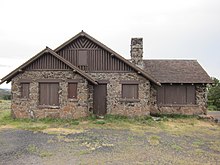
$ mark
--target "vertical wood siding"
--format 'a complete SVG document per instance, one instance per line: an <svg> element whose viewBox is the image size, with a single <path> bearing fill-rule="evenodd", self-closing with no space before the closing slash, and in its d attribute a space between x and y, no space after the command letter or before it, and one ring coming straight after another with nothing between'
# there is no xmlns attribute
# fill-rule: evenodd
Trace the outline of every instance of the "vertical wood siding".
<svg viewBox="0 0 220 165"><path fill-rule="evenodd" d="M43 69L52 70L66 70L71 69L68 66L61 61L56 58L53 56L49 54L45 53L46 54L42 56L29 65L24 69L29 70L39 70Z"/></svg>
<svg viewBox="0 0 220 165"><path fill-rule="evenodd" d="M119 60L113 56L108 51L104 50L94 43L88 39L84 37L81 37L71 43L58 52L57 53L64 58L69 61L74 65L79 67L80 69L90 71L123 71L121 72L133 71L133 69L129 66L123 62ZM87 66L81 65L80 66L78 62L79 60L80 51L87 51Z"/></svg>

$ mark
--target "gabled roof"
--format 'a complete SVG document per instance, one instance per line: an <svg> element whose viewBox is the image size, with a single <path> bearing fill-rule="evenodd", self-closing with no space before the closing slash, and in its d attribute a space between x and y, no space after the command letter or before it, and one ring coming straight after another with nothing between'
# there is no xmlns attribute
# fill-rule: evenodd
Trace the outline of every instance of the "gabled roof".
<svg viewBox="0 0 220 165"><path fill-rule="evenodd" d="M144 60L144 70L148 71L148 72L156 78L161 83L212 83L212 81L208 74L206 72L196 60Z"/></svg>
<svg viewBox="0 0 220 165"><path fill-rule="evenodd" d="M122 61L132 68L137 72L154 83L158 85L160 85L160 83L151 75L146 71L143 70L132 63L111 49L109 48L105 45L89 35L83 31L79 33L61 45L54 50L56 52L60 51L62 49L69 44L78 38L82 36L85 37L89 39L93 42L98 45L103 49L109 52L115 57Z"/></svg>
<svg viewBox="0 0 220 165"><path fill-rule="evenodd" d="M55 52L51 49L47 47L46 48L36 55L29 60L13 71L3 78L1 80L0 84L1 84L6 81L8 82L11 81L12 78L20 72L26 67L36 60L42 56L46 53L49 53L59 60L61 61L68 66L74 71L78 73L83 77L89 81L94 84L98 84L97 83L92 77L81 70L72 64L71 63L60 56Z"/></svg>

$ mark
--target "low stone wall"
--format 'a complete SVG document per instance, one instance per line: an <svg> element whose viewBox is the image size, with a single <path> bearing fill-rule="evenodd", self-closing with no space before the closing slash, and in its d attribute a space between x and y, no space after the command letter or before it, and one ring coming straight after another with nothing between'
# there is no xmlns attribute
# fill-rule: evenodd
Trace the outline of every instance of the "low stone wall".
<svg viewBox="0 0 220 165"><path fill-rule="evenodd" d="M152 102L151 113L152 115L159 114L177 114L194 115L207 114L207 97L206 86L199 84L201 85L196 85L196 104L194 105L184 105L186 106L170 105L169 106L163 105L159 106ZM152 96L156 97L156 91L154 88L152 95Z"/></svg>
<svg viewBox="0 0 220 165"><path fill-rule="evenodd" d="M19 74L12 79L12 115L16 118L43 118L47 117L58 118L75 118L84 117L89 115L88 108L88 99L89 95L88 86L88 82L78 74L71 71L28 71ZM61 104L57 107L47 107L43 108L39 106L39 84L38 80L41 79L59 80L59 104ZM68 80L78 80L77 99L71 100L73 99L68 99L68 92L67 90ZM30 82L30 93L28 99L21 99L21 87L20 82L24 80Z"/></svg>

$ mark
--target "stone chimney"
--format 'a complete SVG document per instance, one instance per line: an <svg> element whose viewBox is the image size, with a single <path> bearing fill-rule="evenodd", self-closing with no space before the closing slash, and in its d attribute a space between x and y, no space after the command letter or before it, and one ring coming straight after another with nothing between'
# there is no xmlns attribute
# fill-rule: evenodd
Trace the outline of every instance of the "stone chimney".
<svg viewBox="0 0 220 165"><path fill-rule="evenodd" d="M131 52L130 50L131 56L131 62L137 66L141 68L143 68L143 38L132 38L131 41Z"/></svg>

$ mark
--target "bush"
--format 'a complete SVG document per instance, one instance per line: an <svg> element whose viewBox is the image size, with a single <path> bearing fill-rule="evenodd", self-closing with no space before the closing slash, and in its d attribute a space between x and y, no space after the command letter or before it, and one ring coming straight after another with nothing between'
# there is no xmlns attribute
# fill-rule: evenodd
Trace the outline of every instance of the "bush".
<svg viewBox="0 0 220 165"><path fill-rule="evenodd" d="M11 100L11 95L4 95L3 98L3 100Z"/></svg>

